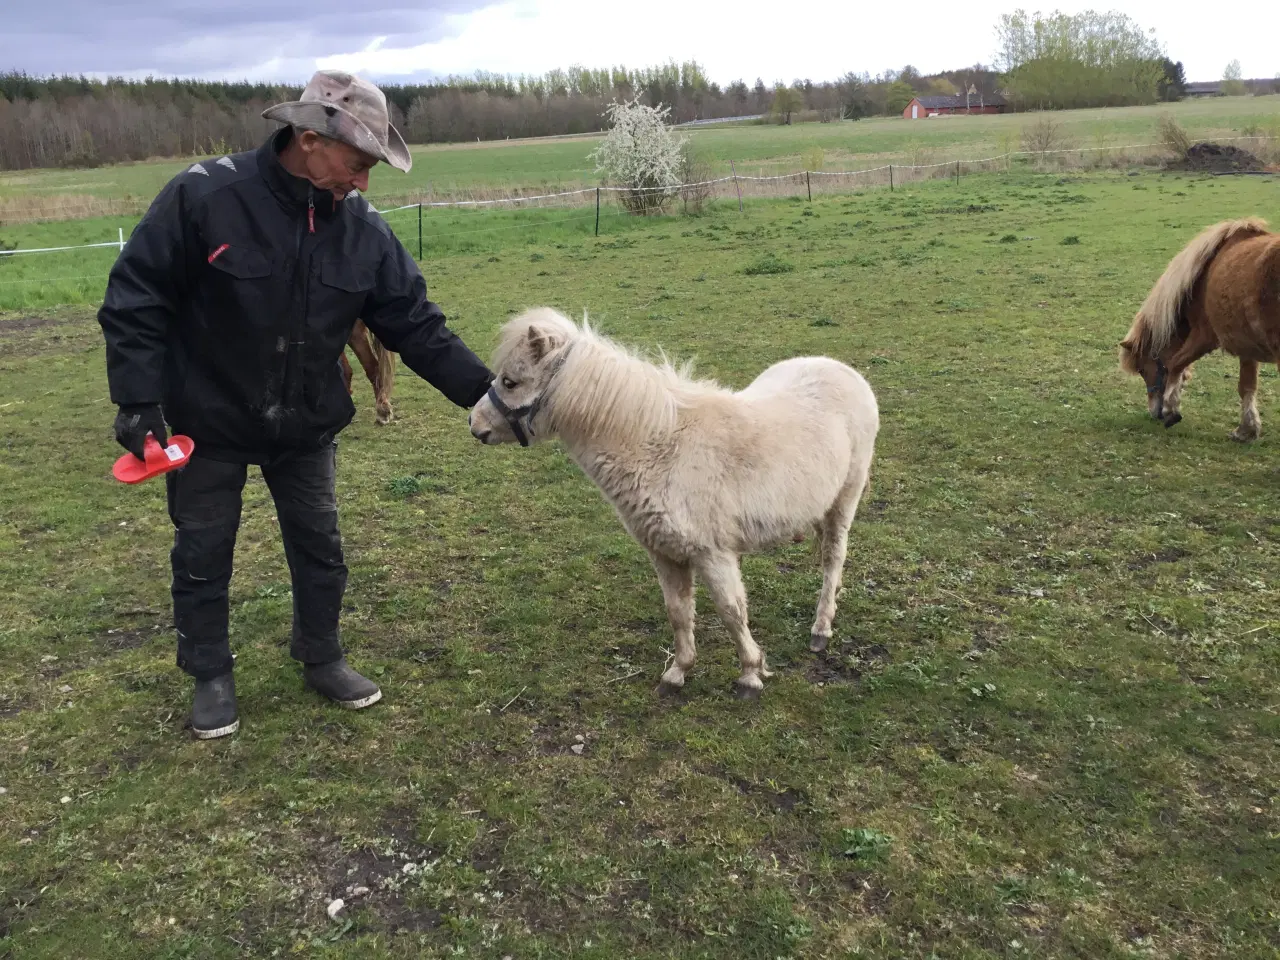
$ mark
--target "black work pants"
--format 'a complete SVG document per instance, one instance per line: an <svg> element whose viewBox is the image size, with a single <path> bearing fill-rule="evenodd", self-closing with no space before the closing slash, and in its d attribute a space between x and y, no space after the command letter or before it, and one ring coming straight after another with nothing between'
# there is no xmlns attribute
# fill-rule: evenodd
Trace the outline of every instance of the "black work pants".
<svg viewBox="0 0 1280 960"><path fill-rule="evenodd" d="M171 555L174 614L178 638L177 665L196 679L209 679L231 671L232 660L228 636L228 591L248 465L202 458L197 451L184 468L166 475L168 510L176 531ZM337 520L335 442L318 449L285 455L260 467L273 498L292 580L293 614L291 656L304 663L322 664L342 658L337 625L347 578Z"/></svg>

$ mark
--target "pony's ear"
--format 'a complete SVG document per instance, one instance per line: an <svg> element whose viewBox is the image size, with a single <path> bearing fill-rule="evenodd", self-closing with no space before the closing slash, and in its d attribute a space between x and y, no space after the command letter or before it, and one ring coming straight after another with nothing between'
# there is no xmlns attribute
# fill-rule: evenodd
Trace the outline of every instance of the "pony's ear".
<svg viewBox="0 0 1280 960"><path fill-rule="evenodd" d="M554 333L542 329L535 325L530 325L528 332L528 339L535 363L539 362L548 354L563 344L563 338Z"/></svg>

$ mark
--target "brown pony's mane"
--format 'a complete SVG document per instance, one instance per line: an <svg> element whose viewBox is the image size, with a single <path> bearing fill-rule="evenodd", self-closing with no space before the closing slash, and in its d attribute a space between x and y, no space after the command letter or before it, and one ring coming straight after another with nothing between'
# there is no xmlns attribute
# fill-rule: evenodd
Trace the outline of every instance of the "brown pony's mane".
<svg viewBox="0 0 1280 960"><path fill-rule="evenodd" d="M1270 232L1266 221L1255 217L1220 222L1205 229L1173 257L1137 312L1129 331L1119 348L1120 366L1128 373L1139 374L1143 359L1158 357L1168 346L1176 332L1192 290L1203 272L1225 242L1239 235L1264 235Z"/></svg>

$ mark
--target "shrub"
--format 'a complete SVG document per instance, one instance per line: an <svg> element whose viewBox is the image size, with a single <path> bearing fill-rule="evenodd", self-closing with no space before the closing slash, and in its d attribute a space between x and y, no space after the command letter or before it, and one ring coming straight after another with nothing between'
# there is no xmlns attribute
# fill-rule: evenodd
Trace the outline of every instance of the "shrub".
<svg viewBox="0 0 1280 960"><path fill-rule="evenodd" d="M707 181L712 180L712 170L709 164L693 151L691 144L687 142L682 146L680 172L681 187L680 193L685 213L701 213L708 199L712 196L715 187Z"/></svg>
<svg viewBox="0 0 1280 960"><path fill-rule="evenodd" d="M1184 157L1191 145L1190 137L1182 126L1169 114L1162 114L1157 125L1157 135L1160 142L1177 158Z"/></svg>
<svg viewBox="0 0 1280 960"><path fill-rule="evenodd" d="M665 122L671 108L662 107L654 108L641 103L638 94L632 101L610 103L605 112L612 126L600 146L590 156L610 183L623 188L620 197L623 206L632 214L649 214L661 212L678 191L686 139L675 135Z"/></svg>
<svg viewBox="0 0 1280 960"><path fill-rule="evenodd" d="M1022 128L1022 143L1024 151L1040 155L1041 159L1051 152L1068 149L1071 145L1063 123L1048 113L1041 113L1036 119Z"/></svg>

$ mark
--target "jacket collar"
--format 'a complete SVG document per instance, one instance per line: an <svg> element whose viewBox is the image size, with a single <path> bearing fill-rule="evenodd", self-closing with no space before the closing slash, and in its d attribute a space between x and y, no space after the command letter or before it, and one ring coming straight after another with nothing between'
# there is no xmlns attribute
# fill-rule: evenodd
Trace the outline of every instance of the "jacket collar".
<svg viewBox="0 0 1280 960"><path fill-rule="evenodd" d="M285 207L306 209L309 197L313 197L317 214L326 217L332 216L336 211L336 204L330 191L316 189L306 179L295 176L285 169L278 156L292 138L293 130L289 127L284 127L271 136L258 150L258 167L270 190Z"/></svg>

